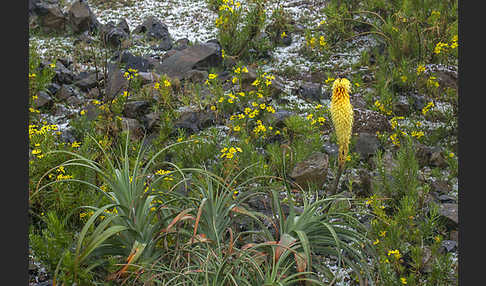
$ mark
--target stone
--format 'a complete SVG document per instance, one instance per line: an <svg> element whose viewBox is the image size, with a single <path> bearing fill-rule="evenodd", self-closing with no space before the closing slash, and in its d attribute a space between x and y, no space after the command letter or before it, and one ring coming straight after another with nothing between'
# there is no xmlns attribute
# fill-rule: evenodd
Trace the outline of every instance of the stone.
<svg viewBox="0 0 486 286"><path fill-rule="evenodd" d="M101 36L108 47L116 48L120 48L123 42L128 39L129 35L122 27L118 27L118 25L116 25L111 21L106 24L101 26Z"/></svg>
<svg viewBox="0 0 486 286"><path fill-rule="evenodd" d="M151 61L149 57L136 56L131 53L127 51L124 51L121 56L121 60L120 58L121 63L125 64L125 66L128 70L128 68L135 69L140 72L147 72L153 68L156 63L156 61Z"/></svg>
<svg viewBox="0 0 486 286"><path fill-rule="evenodd" d="M297 184L304 188L308 187L308 184L315 184L321 186L325 182L328 172L329 158L327 154L319 152L314 152L304 160L296 164L291 173L290 177L295 180Z"/></svg>
<svg viewBox="0 0 486 286"><path fill-rule="evenodd" d="M52 105L52 98L44 91L39 91L37 94L37 99L36 99L33 101L35 108L38 108L46 106Z"/></svg>
<svg viewBox="0 0 486 286"><path fill-rule="evenodd" d="M151 131L155 129L160 120L160 113L158 112L152 112L147 114L142 117L142 123L146 130Z"/></svg>
<svg viewBox="0 0 486 286"><path fill-rule="evenodd" d="M83 71L75 77L74 81L75 80L74 84L82 90L84 91L88 91L88 90L97 86L99 80L101 80L101 73L98 73L98 80L97 78L97 73L93 71L94 72Z"/></svg>
<svg viewBox="0 0 486 286"><path fill-rule="evenodd" d="M66 102L70 105L77 106L81 106L83 103L83 101L79 98L76 96L75 95L68 97L66 100Z"/></svg>
<svg viewBox="0 0 486 286"><path fill-rule="evenodd" d="M126 102L125 107L123 111L123 115L128 118L140 118L144 115L150 111L150 104L146 101L130 101Z"/></svg>
<svg viewBox="0 0 486 286"><path fill-rule="evenodd" d="M380 147L380 142L376 135L377 134L374 134L362 132L363 133L359 133L354 146L355 151L360 154L360 155L363 159L367 159L376 153L376 152Z"/></svg>
<svg viewBox="0 0 486 286"><path fill-rule="evenodd" d="M284 45L285 46L290 46L292 42L292 39L290 33L286 33L286 35L282 38L280 39L280 43Z"/></svg>
<svg viewBox="0 0 486 286"><path fill-rule="evenodd" d="M190 82L197 83L201 83L205 81L208 77L208 73L207 71L197 70L190 70L185 74L184 79L185 79Z"/></svg>
<svg viewBox="0 0 486 286"><path fill-rule="evenodd" d="M396 102L394 102L393 107L393 109L394 111L397 116L405 116L409 115L410 111L411 111L411 107L409 103L407 98L403 96L399 96Z"/></svg>
<svg viewBox="0 0 486 286"><path fill-rule="evenodd" d="M153 16L147 16L142 23L133 30L133 33L145 33L148 39L161 39L166 35L168 34L168 29L167 25L163 23L155 17Z"/></svg>
<svg viewBox="0 0 486 286"><path fill-rule="evenodd" d="M327 141L323 143L323 149L325 153L332 157L336 157L338 156L339 148L337 144Z"/></svg>
<svg viewBox="0 0 486 286"><path fill-rule="evenodd" d="M142 82L142 84L148 84L153 83L159 80L160 76L152 72L138 72L140 78Z"/></svg>
<svg viewBox="0 0 486 286"><path fill-rule="evenodd" d="M53 96L58 92L61 87L56 83L54 82L52 82L47 85L46 90L51 96Z"/></svg>
<svg viewBox="0 0 486 286"><path fill-rule="evenodd" d="M391 126L387 118L382 114L378 112L368 109L354 108L354 114L353 133L359 133L364 132L369 133L376 134L377 131L381 132L388 131L392 130Z"/></svg>
<svg viewBox="0 0 486 286"><path fill-rule="evenodd" d="M73 83L74 77L75 77L73 72L64 66L62 62L57 60L55 65L56 65L54 69L55 73L54 79L53 80L58 82L60 84L69 84Z"/></svg>
<svg viewBox="0 0 486 286"><path fill-rule="evenodd" d="M117 63L109 63L108 66L107 80L105 84L105 101L111 101L123 92L123 91L128 89L128 80L124 77L122 72Z"/></svg>
<svg viewBox="0 0 486 286"><path fill-rule="evenodd" d="M144 137L144 131L142 126L137 119L132 118L128 118L122 117L122 130L125 132L129 132L129 135L131 139L138 140Z"/></svg>
<svg viewBox="0 0 486 286"><path fill-rule="evenodd" d="M443 240L441 244L441 252L443 253L447 253L454 252L457 248L457 242L453 240Z"/></svg>
<svg viewBox="0 0 486 286"><path fill-rule="evenodd" d="M321 100L322 96L322 84L310 82L304 82L298 87L297 92L297 94L304 98L308 100L311 100L319 102Z"/></svg>
<svg viewBox="0 0 486 286"><path fill-rule="evenodd" d="M410 94L409 95L410 101L414 110L419 111L420 111L424 108L426 104L426 100L424 96L419 94L415 92Z"/></svg>
<svg viewBox="0 0 486 286"><path fill-rule="evenodd" d="M442 168L446 168L448 165L448 164L440 150L436 150L431 154L430 159L430 166Z"/></svg>
<svg viewBox="0 0 486 286"><path fill-rule="evenodd" d="M360 94L350 94L350 102L354 109L355 108L366 109L367 105L366 101L364 100L362 95ZM327 99L330 99L331 95L330 96L330 91L327 91L323 93L328 95L323 98Z"/></svg>
<svg viewBox="0 0 486 286"><path fill-rule="evenodd" d="M451 186L444 180L439 180L432 182L430 185L431 189L433 192L437 192L439 194L449 194L452 190Z"/></svg>
<svg viewBox="0 0 486 286"><path fill-rule="evenodd" d="M130 29L128 24L126 20L127 19L121 19L116 26L118 28L122 30L128 35L130 34Z"/></svg>
<svg viewBox="0 0 486 286"><path fill-rule="evenodd" d="M266 116L266 120L270 123L270 125L274 126L278 128L284 128L285 126L285 119L293 115L295 115L295 113L287 110L279 110L274 113L268 113L264 116Z"/></svg>
<svg viewBox="0 0 486 286"><path fill-rule="evenodd" d="M174 122L174 129L180 128L190 133L194 132L194 133L199 131L213 124L214 124L215 117L214 112L200 111L188 111L190 112L185 112L181 114L180 118Z"/></svg>
<svg viewBox="0 0 486 286"><path fill-rule="evenodd" d="M33 10L37 16L37 20L42 30L46 32L55 31L64 31L67 22L67 18L61 9L58 3L54 4L48 3L45 1L39 1L33 5Z"/></svg>
<svg viewBox="0 0 486 286"><path fill-rule="evenodd" d="M76 137L72 129L73 128L67 128L62 131L61 132L60 138L61 142L68 143L70 144L76 141Z"/></svg>
<svg viewBox="0 0 486 286"><path fill-rule="evenodd" d="M92 32L98 29L101 24L99 22L96 18L95 14L93 13L85 0L78 0L72 4L69 9L68 14L68 22L73 32L77 34L83 32L88 31Z"/></svg>
<svg viewBox="0 0 486 286"><path fill-rule="evenodd" d="M221 66L222 62L221 51L213 44L200 44L192 46L180 51L177 51L173 54L155 66L156 73L165 74L170 77L182 79L188 71L195 69L207 70L211 67Z"/></svg>
<svg viewBox="0 0 486 286"><path fill-rule="evenodd" d="M190 43L189 39L185 38L181 38L183 39L178 39L174 44L173 49L180 51L186 49L188 46L189 48Z"/></svg>
<svg viewBox="0 0 486 286"><path fill-rule="evenodd" d="M458 226L459 221L458 220L458 204L456 203L444 203L439 206L439 213L441 217L445 218L448 223L449 226L454 229Z"/></svg>

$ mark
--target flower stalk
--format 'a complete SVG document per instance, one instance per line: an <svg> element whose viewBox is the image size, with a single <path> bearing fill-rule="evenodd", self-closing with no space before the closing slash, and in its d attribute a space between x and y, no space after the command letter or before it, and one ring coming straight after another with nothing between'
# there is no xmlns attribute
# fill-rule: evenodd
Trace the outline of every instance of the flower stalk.
<svg viewBox="0 0 486 286"><path fill-rule="evenodd" d="M351 85L349 80L345 78L338 78L333 82L331 103L330 107L331 119L336 133L338 146L339 146L338 163L338 172L333 186L331 190L331 195L336 192L340 177L344 168L344 167L349 150L349 145L352 132L353 120L353 108L350 102L349 95Z"/></svg>

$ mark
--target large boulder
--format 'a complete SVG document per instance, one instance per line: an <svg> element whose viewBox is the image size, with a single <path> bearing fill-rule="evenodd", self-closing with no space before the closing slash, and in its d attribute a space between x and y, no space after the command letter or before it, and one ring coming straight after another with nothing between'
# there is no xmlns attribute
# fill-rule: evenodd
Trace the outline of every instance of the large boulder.
<svg viewBox="0 0 486 286"><path fill-rule="evenodd" d="M153 16L148 16L141 25L137 26L134 30L134 33L145 33L147 39L152 40L159 40L159 44L152 48L165 51L171 49L173 44L172 39L170 35L168 30L168 26Z"/></svg>
<svg viewBox="0 0 486 286"><path fill-rule="evenodd" d="M295 180L297 184L301 186L302 188L306 188L309 184L315 184L321 186L325 182L328 172L329 158L327 154L319 152L314 152L304 160L296 164L291 173L290 177Z"/></svg>
<svg viewBox="0 0 486 286"><path fill-rule="evenodd" d="M100 24L95 15L91 10L86 1L82 0L78 0L72 4L68 12L68 22L73 32L77 34L87 31L93 32L99 28L101 24Z"/></svg>
<svg viewBox="0 0 486 286"><path fill-rule="evenodd" d="M189 47L180 51L177 51L160 63L155 66L156 73L165 74L170 77L181 79L191 70L196 69L200 69L207 70L211 67L221 66L222 62L221 51L218 45L211 43L207 43L203 44L200 44Z"/></svg>
<svg viewBox="0 0 486 286"><path fill-rule="evenodd" d="M54 31L64 31L67 21L67 17L63 12L60 6L58 1L54 1L29 1L29 11L33 15L37 15L37 21L42 30L47 32Z"/></svg>
<svg viewBox="0 0 486 286"><path fill-rule="evenodd" d="M354 114L353 133L359 133L364 132L369 133L376 134L377 131L381 132L388 131L392 130L391 126L387 118L382 114L378 112L368 109L354 108Z"/></svg>
<svg viewBox="0 0 486 286"><path fill-rule="evenodd" d="M104 41L108 47L117 48L121 46L124 41L128 39L129 35L126 31L126 26L122 23L127 23L122 21L117 25L116 26L114 22L111 21L101 27L100 32L101 30L101 35Z"/></svg>
<svg viewBox="0 0 486 286"><path fill-rule="evenodd" d="M118 95L128 88L128 81L123 75L122 71L116 63L109 63L108 66L107 80L105 86L105 96L107 101L111 101Z"/></svg>

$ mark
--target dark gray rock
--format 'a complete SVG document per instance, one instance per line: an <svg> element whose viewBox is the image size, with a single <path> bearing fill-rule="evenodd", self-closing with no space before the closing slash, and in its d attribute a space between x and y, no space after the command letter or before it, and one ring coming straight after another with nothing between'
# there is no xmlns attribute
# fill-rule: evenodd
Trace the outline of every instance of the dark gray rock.
<svg viewBox="0 0 486 286"><path fill-rule="evenodd" d="M159 80L160 76L152 72L138 72L140 78L142 82L142 84L146 84L153 83Z"/></svg>
<svg viewBox="0 0 486 286"><path fill-rule="evenodd" d="M448 166L447 162L441 152L441 148L437 146L433 147L424 145L425 144L417 143L415 145L416 153L416 157L420 166L420 167L427 166L435 167L444 168Z"/></svg>
<svg viewBox="0 0 486 286"><path fill-rule="evenodd" d="M43 91L39 91L37 94L37 99L36 99L33 101L35 108L38 108L47 106L52 105L52 99L47 93Z"/></svg>
<svg viewBox="0 0 486 286"><path fill-rule="evenodd" d="M439 206L439 212L440 216L446 219L447 223L450 228L455 229L458 225L459 221L458 220L458 204L456 203L444 203Z"/></svg>
<svg viewBox="0 0 486 286"><path fill-rule="evenodd" d="M149 57L136 56L131 53L127 51L124 51L121 56L121 63L125 64L126 68L136 69L140 72L147 72L152 69L155 65L156 61L152 60L151 61Z"/></svg>
<svg viewBox="0 0 486 286"><path fill-rule="evenodd" d="M447 253L454 252L457 248L457 242L453 240L443 240L441 244L441 252L443 253Z"/></svg>
<svg viewBox="0 0 486 286"><path fill-rule="evenodd" d="M173 49L178 50L178 51L186 49L188 46L189 48L190 43L189 39L185 38L181 38L183 39L178 39L174 44Z"/></svg>
<svg viewBox="0 0 486 286"><path fill-rule="evenodd" d="M130 101L126 102L125 107L123 111L123 115L126 117L131 118L140 118L144 115L148 113L150 110L150 104L146 101Z"/></svg>
<svg viewBox="0 0 486 286"><path fill-rule="evenodd" d="M55 73L54 79L53 80L58 82L60 84L71 84L73 81L74 77L75 77L73 72L64 66L62 62L60 61L56 61L56 65L54 69Z"/></svg>
<svg viewBox="0 0 486 286"><path fill-rule="evenodd" d="M442 168L446 168L448 165L448 164L444 157L442 153L439 148L439 150L434 150L436 151L432 152L430 159L430 166Z"/></svg>
<svg viewBox="0 0 486 286"><path fill-rule="evenodd" d="M443 195L438 195L437 199L442 203L457 203L457 201L455 197L450 195L445 195L445 194Z"/></svg>
<svg viewBox="0 0 486 286"><path fill-rule="evenodd" d="M197 83L201 83L205 81L208 77L208 73L207 71L197 70L190 70L185 74L184 79L190 82Z"/></svg>
<svg viewBox="0 0 486 286"><path fill-rule="evenodd" d="M135 140L139 140L139 139L143 138L145 132L144 131L143 127L139 122L137 119L131 118L126 118L122 117L122 129L125 133L126 132L128 131L131 138Z"/></svg>
<svg viewBox="0 0 486 286"><path fill-rule="evenodd" d="M174 128L180 128L190 133L194 132L194 133L204 129L214 124L215 117L214 112L202 111L192 111L190 112L186 112L182 114L179 119L174 122Z"/></svg>
<svg viewBox="0 0 486 286"><path fill-rule="evenodd" d="M212 67L216 67L222 65L221 51L213 44L204 44L200 44L192 46L180 51L177 51L173 54L154 67L158 74L165 74L171 77L182 79L188 71L195 69L201 69L206 70Z"/></svg>
<svg viewBox="0 0 486 286"><path fill-rule="evenodd" d="M322 97L322 84L310 82L303 82L298 88L296 93L307 100L320 101Z"/></svg>
<svg viewBox="0 0 486 286"><path fill-rule="evenodd" d="M436 181L435 181L430 184L431 188L432 191L437 193L440 194L449 194L452 190L451 186L444 180L438 180Z"/></svg>
<svg viewBox="0 0 486 286"><path fill-rule="evenodd" d="M376 135L377 134L374 134L362 132L363 133L359 133L354 146L355 152L359 153L360 155L363 159L367 159L376 153L376 152L380 147L380 142Z"/></svg>
<svg viewBox="0 0 486 286"><path fill-rule="evenodd" d="M73 132L72 128L67 128L62 131L61 132L60 138L61 142L68 143L70 144L76 141L77 141L77 139L74 132Z"/></svg>
<svg viewBox="0 0 486 286"><path fill-rule="evenodd" d="M53 96L59 91L61 87L56 83L54 82L52 82L48 84L46 88L47 92L52 96Z"/></svg>
<svg viewBox="0 0 486 286"><path fill-rule="evenodd" d="M285 46L290 46L292 42L292 39L290 33L286 33L286 35L282 38L281 36L280 41L280 43Z"/></svg>
<svg viewBox="0 0 486 286"><path fill-rule="evenodd" d="M68 14L68 22L70 27L75 34L80 33L88 31L92 32L98 29L101 25L97 19L95 14L91 10L86 1L82 0L77 0L79 1L74 2L69 9Z"/></svg>
<svg viewBox="0 0 486 286"><path fill-rule="evenodd" d="M405 116L409 115L410 111L411 111L411 107L409 103L407 98L403 96L399 96L397 100L393 105L393 109L396 115L399 116Z"/></svg>
<svg viewBox="0 0 486 286"><path fill-rule="evenodd" d="M337 144L327 141L323 143L323 149L325 153L332 157L336 157L338 156L339 148Z"/></svg>
<svg viewBox="0 0 486 286"><path fill-rule="evenodd" d="M76 96L75 95L68 97L66 100L66 101L69 105L76 106L81 106L83 103L83 101L79 98Z"/></svg>
<svg viewBox="0 0 486 286"><path fill-rule="evenodd" d="M359 133L364 132L369 133L376 134L377 131L381 132L388 131L392 130L391 126L388 120L385 116L378 112L368 109L354 108L354 114L353 133Z"/></svg>
<svg viewBox="0 0 486 286"><path fill-rule="evenodd" d="M290 177L295 180L298 185L305 189L309 184L315 184L321 186L325 182L328 172L329 158L327 154L319 152L314 152L304 160L296 164L291 173Z"/></svg>
<svg viewBox="0 0 486 286"><path fill-rule="evenodd" d="M145 19L142 23L133 30L133 33L144 33L147 37L149 39L157 39L157 40L161 39L165 36L168 35L168 29L167 25L163 23L155 17L153 16L149 16L145 18Z"/></svg>
<svg viewBox="0 0 486 286"><path fill-rule="evenodd" d="M73 86L68 84L63 84L56 94L55 95L56 98L60 100L65 100L69 98L70 97L75 95L75 91Z"/></svg>
<svg viewBox="0 0 486 286"><path fill-rule="evenodd" d="M67 21L67 17L63 12L59 4L53 1L41 1L37 1L34 3L32 3L32 10L37 16L37 20L42 30L46 32L55 31L64 31L66 26Z"/></svg>
<svg viewBox="0 0 486 286"><path fill-rule="evenodd" d="M87 91L92 88L96 87L98 84L98 80L101 80L101 73L98 73L98 77L96 72L95 71L91 72L84 71L80 73L73 79L75 80L74 84L82 90Z"/></svg>
<svg viewBox="0 0 486 286"><path fill-rule="evenodd" d="M105 84L105 97L106 101L110 101L119 95L125 90L127 90L128 86L128 80L124 77L122 72L117 63L109 63L108 66L107 80Z"/></svg>
<svg viewBox="0 0 486 286"><path fill-rule="evenodd" d="M285 121L284 123L285 118L287 118L293 115L295 115L295 113L287 110L279 110L274 113L267 113L265 116L267 121L273 126L278 127L276 128L281 128L285 127Z"/></svg>
<svg viewBox="0 0 486 286"><path fill-rule="evenodd" d="M122 30L128 35L130 34L130 29L128 24L126 20L127 19L121 19L118 23L116 27Z"/></svg>
<svg viewBox="0 0 486 286"><path fill-rule="evenodd" d="M116 25L111 21L106 24L101 26L100 32L101 36L108 47L117 48L121 47L122 43L123 42L128 39L129 35L123 28Z"/></svg>
<svg viewBox="0 0 486 286"><path fill-rule="evenodd" d="M367 105L366 101L364 100L362 95L360 94L350 94L350 102L354 109L355 108L366 109ZM330 99L330 91L325 91L324 94L328 94L326 98L326 95L325 98Z"/></svg>
<svg viewBox="0 0 486 286"><path fill-rule="evenodd" d="M412 106L416 111L420 111L425 107L426 103L426 98L422 95L417 94L419 93L411 93L409 96Z"/></svg>
<svg viewBox="0 0 486 286"><path fill-rule="evenodd" d="M147 114L142 117L142 123L144 126L146 130L151 131L155 129L160 121L160 113L158 112L152 112Z"/></svg>

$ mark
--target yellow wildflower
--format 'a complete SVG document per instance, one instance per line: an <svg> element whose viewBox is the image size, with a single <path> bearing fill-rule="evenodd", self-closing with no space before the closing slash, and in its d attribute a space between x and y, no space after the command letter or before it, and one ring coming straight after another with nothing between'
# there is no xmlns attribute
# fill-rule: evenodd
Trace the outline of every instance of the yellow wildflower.
<svg viewBox="0 0 486 286"><path fill-rule="evenodd" d="M339 152L338 158L340 166L343 166L349 150L349 143L350 141L353 123L353 108L349 99L349 93L351 85L348 79L344 78L337 78L333 83L331 103L330 105L331 117L337 137Z"/></svg>

